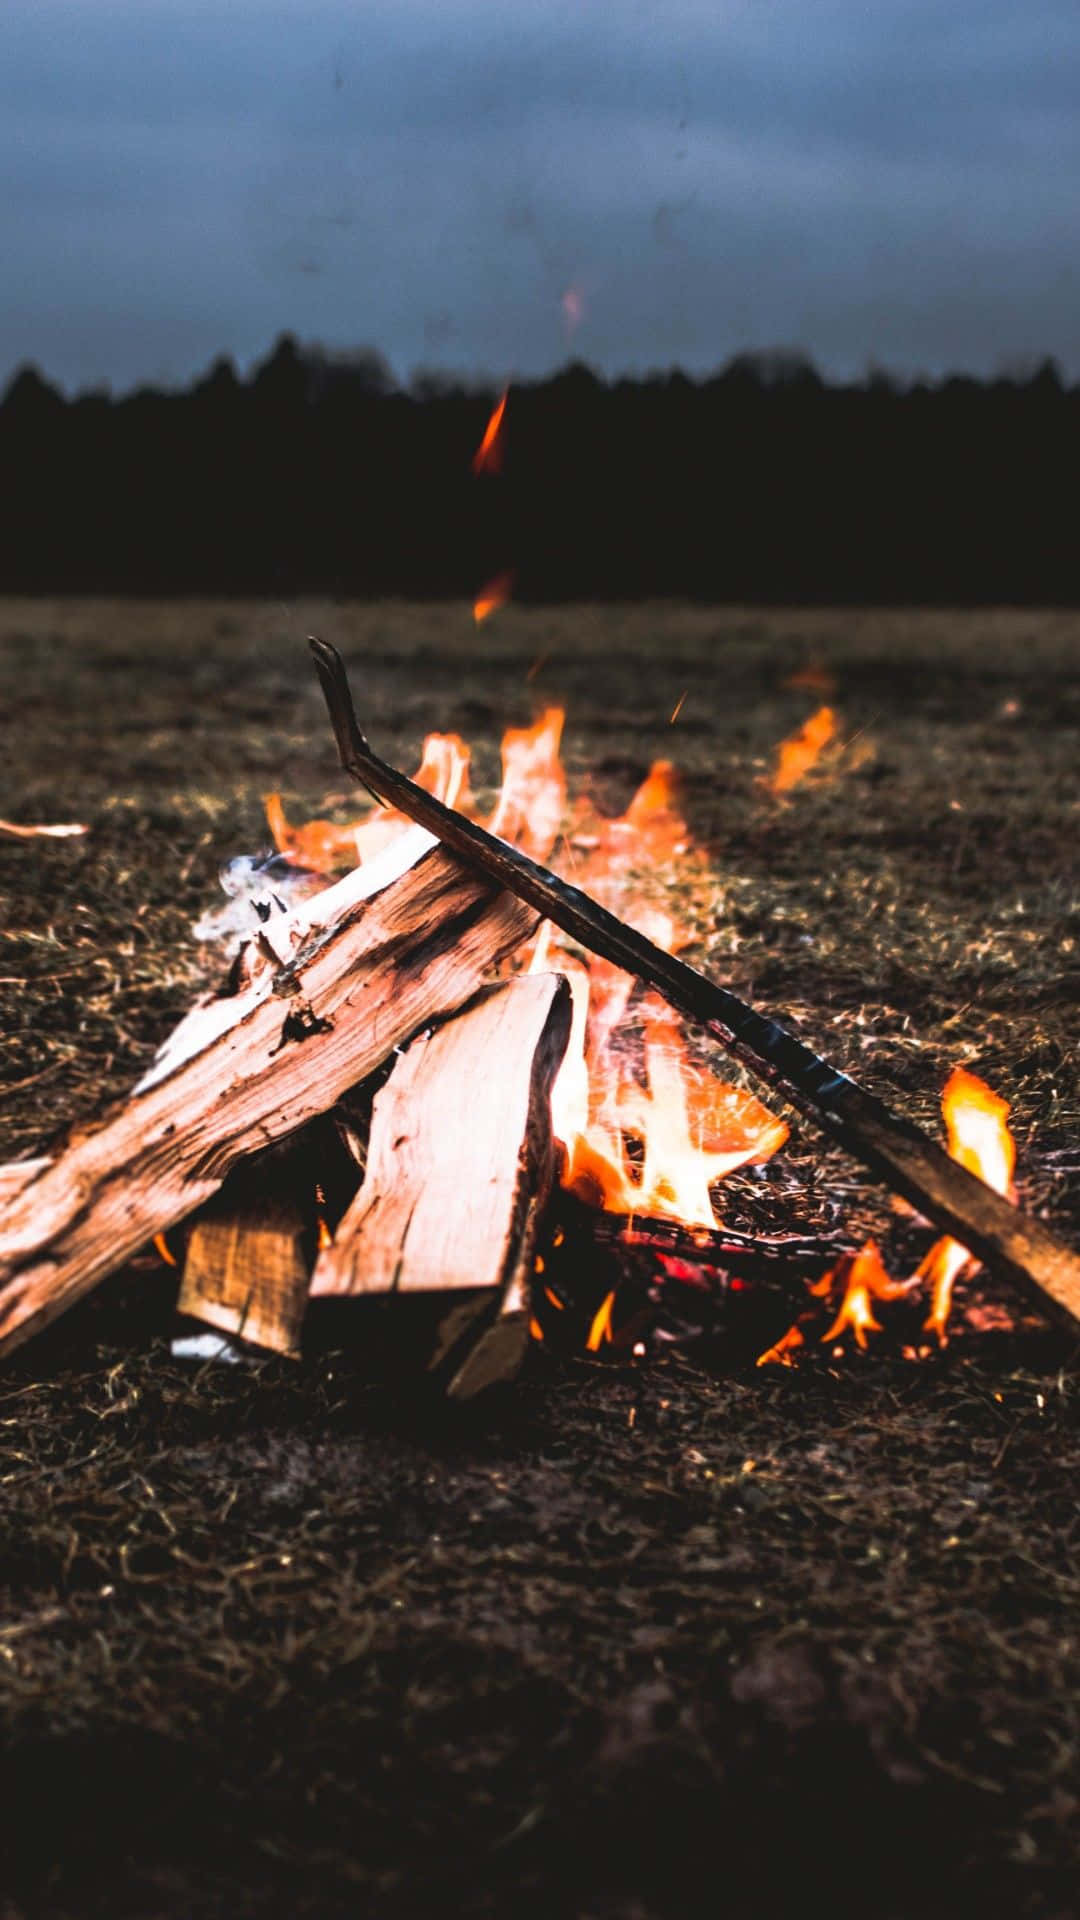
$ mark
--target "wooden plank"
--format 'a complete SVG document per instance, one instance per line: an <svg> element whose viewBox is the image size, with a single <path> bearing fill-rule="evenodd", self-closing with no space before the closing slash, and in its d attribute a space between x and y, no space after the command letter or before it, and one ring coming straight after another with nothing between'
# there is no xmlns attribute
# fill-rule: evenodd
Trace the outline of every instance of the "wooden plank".
<svg viewBox="0 0 1080 1920"><path fill-rule="evenodd" d="M551 1089L569 1037L570 994L562 975L523 976L484 994L467 1012L411 1044L375 1098L364 1182L314 1269L312 1296L459 1293L464 1298L441 1322L431 1366L448 1370L452 1397L465 1397L519 1365L528 1337L528 1302L538 1224L553 1182L557 1157L551 1117Z"/></svg>
<svg viewBox="0 0 1080 1920"><path fill-rule="evenodd" d="M154 1236L204 1204L242 1157L300 1128L372 1071L417 1030L461 1005L536 926L535 914L441 848L427 854L372 901L352 900L330 921L313 927L282 965L268 966L236 996L228 1020L99 1124L81 1132L15 1196L0 1220L0 1350L8 1349L54 1318Z"/></svg>
<svg viewBox="0 0 1080 1920"><path fill-rule="evenodd" d="M316 1123L300 1135L247 1160L234 1169L217 1193L194 1218L188 1236L176 1312L257 1346L295 1358L298 1352L317 1234L316 1183L318 1177L316 1147L324 1123Z"/></svg>
<svg viewBox="0 0 1080 1920"><path fill-rule="evenodd" d="M213 1201L190 1233L177 1311L258 1347L296 1358L309 1284L309 1268L304 1252L304 1224L299 1208L265 1195L243 1210L232 1206L218 1213Z"/></svg>

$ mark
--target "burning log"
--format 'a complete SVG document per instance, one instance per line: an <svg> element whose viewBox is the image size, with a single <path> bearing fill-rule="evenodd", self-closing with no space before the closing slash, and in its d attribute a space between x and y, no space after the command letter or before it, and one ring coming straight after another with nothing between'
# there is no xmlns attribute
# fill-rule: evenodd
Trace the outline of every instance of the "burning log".
<svg viewBox="0 0 1080 1920"><path fill-rule="evenodd" d="M537 1232L553 1183L557 1155L551 1116L551 1089L569 1037L571 1012L569 986L560 975L542 974L517 978L485 994L473 1007L409 1047L374 1100L364 1182L315 1267L311 1296L453 1294L460 1296L439 1324L431 1367L446 1375L451 1398L468 1398L482 1387L516 1372L527 1348L530 1292Z"/></svg>
<svg viewBox="0 0 1080 1920"><path fill-rule="evenodd" d="M533 1307L543 1338L569 1350L609 1347L625 1352L657 1343L685 1342L722 1333L727 1353L756 1354L790 1324L793 1313L806 1306L812 1285L846 1253L848 1244L842 1236L794 1234L756 1235L721 1226L689 1228L671 1220L599 1212L564 1190L556 1199Z"/></svg>
<svg viewBox="0 0 1080 1920"><path fill-rule="evenodd" d="M1073 1323L1080 1319L1080 1260L1040 1223L1016 1208L956 1161L936 1142L815 1053L789 1031L652 942L545 867L431 797L376 756L358 727L343 663L329 642L310 640L344 769L374 794L425 827L592 952L644 980L812 1120L893 1189L974 1254L1039 1295Z"/></svg>
<svg viewBox="0 0 1080 1920"><path fill-rule="evenodd" d="M293 1132L327 1109L419 1029L470 1000L492 967L507 957L536 925L532 910L444 850L428 852L373 899L363 899L363 872L323 892L258 936L248 976L237 990L190 1015L131 1097L100 1124L78 1133L14 1193L0 1227L0 1351L11 1347L57 1316L152 1238L206 1203L240 1159Z"/></svg>

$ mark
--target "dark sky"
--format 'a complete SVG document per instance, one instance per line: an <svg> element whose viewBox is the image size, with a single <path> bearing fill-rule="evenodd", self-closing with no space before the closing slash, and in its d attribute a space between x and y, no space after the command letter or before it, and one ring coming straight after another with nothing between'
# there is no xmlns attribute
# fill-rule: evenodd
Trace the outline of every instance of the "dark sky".
<svg viewBox="0 0 1080 1920"><path fill-rule="evenodd" d="M673 365L706 371L744 347L801 346L830 374L858 375L872 360L902 372L992 371L1049 353L1080 377L1080 7L1075 0L366 0L2 0L0 19L0 381L28 358L66 386L185 380L223 351L247 368L284 328L332 347L377 346L402 376L423 364L503 376L545 372L574 353L609 372Z"/></svg>

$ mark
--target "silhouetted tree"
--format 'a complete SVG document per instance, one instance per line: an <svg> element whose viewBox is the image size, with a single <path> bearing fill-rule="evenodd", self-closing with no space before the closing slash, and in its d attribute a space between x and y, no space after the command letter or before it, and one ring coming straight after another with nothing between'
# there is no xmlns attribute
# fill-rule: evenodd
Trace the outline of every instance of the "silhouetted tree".
<svg viewBox="0 0 1080 1920"><path fill-rule="evenodd" d="M987 383L962 377L902 384L873 367L858 385L828 385L799 351L742 354L701 382L677 370L608 382L578 361L546 381L514 385L505 419L506 455L500 477L470 471L496 391L423 371L402 391L379 353L305 348L286 334L245 381L221 358L184 393L144 389L119 400L97 392L69 402L33 367L19 369L0 403L0 590L30 592L296 592L468 596L490 575L513 567L523 598L671 596L769 601L1080 601L1080 569L1070 499L1059 478L1071 465L1080 399L1052 360L1032 361Z"/></svg>

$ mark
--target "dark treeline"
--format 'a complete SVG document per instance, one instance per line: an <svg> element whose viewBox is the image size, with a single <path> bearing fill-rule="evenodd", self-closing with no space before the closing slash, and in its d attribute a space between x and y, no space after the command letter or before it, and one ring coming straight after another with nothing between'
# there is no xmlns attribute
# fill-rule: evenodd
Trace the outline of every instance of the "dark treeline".
<svg viewBox="0 0 1080 1920"><path fill-rule="evenodd" d="M984 383L962 377L904 388L880 376L855 386L828 385L798 356L744 356L702 382L677 374L606 383L578 364L545 381L513 387L506 412L503 474L474 476L470 465L495 395L426 376L401 391L375 353L335 358L284 339L246 382L224 361L184 393L142 390L120 400L94 393L68 402L31 369L16 375L0 406L0 592L471 596L488 577L512 567L520 599L662 596L744 601L1080 603L1080 550L1072 492L1080 397L1048 362L1027 376Z"/></svg>

